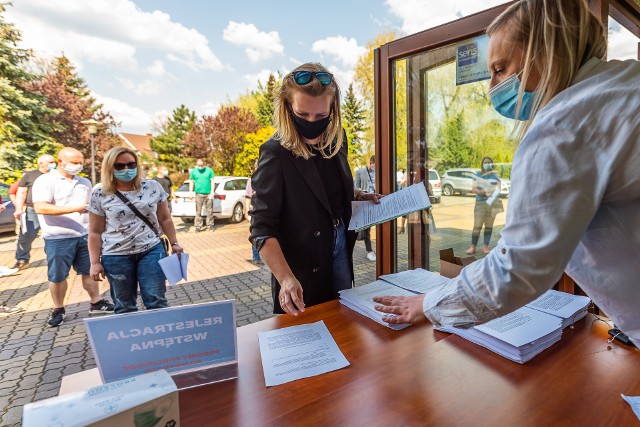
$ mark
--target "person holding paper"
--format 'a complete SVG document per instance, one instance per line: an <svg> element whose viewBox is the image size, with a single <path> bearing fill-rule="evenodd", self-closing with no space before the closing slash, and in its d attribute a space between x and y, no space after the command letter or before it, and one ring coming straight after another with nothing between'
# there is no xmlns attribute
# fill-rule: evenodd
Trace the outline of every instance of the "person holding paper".
<svg viewBox="0 0 640 427"><path fill-rule="evenodd" d="M354 183L355 187L360 190L367 193L375 193L375 156L371 156L370 161L368 165L356 171L356 175ZM367 258L371 261L376 261L376 255L373 249L370 235L371 233L371 228L368 228L360 232L364 241L367 254Z"/></svg>
<svg viewBox="0 0 640 427"><path fill-rule="evenodd" d="M139 285L142 300L146 309L154 309L167 307L165 276L158 262L167 255L159 237L161 230L169 238L173 253L180 254L184 251L177 241L175 228L172 221L167 202L168 195L157 181L150 179L141 179L138 155L127 147L115 147L107 152L102 163L101 182L93 190L88 209L90 213L89 224L89 251L91 263L90 275L95 281L108 277L116 314L137 311L137 290Z"/></svg>
<svg viewBox="0 0 640 427"><path fill-rule="evenodd" d="M493 165L493 160L489 157L483 157L481 164L481 170L473 180L472 189L472 193L476 194L476 201L474 209L474 223L471 244L466 253L470 255L475 253L481 230L484 225L483 253L488 254L490 250L489 245L491 238L493 225L497 212L497 206L502 203L498 200L500 188L500 180L495 171Z"/></svg>
<svg viewBox="0 0 640 427"><path fill-rule="evenodd" d="M250 238L272 273L272 294L274 302L274 313L287 313L296 315L306 307L338 298L338 291L352 287L353 278L352 252L355 242L355 233L345 230L351 216L351 200L378 200L380 195L354 189L353 179L347 160L347 143L341 120L340 107L340 90L332 74L320 64L308 63L300 66L285 76L276 94L274 119L277 130L273 137L260 147L259 164L250 181L255 194L252 199Z"/></svg>
<svg viewBox="0 0 640 427"><path fill-rule="evenodd" d="M428 319L435 324L457 325L483 322L508 313L535 299L553 286L565 271L635 344L640 346L640 282L638 276L640 257L640 160L640 62L607 60L606 32L599 19L590 11L586 1L519 0L513 4L488 27L489 42L488 61L491 78L489 95L496 110L503 115L520 120L521 140L513 160L510 206L500 240L488 256L465 267L460 274L441 289L422 296L407 298L384 297L377 299L380 311L397 314L389 322L407 323Z"/></svg>

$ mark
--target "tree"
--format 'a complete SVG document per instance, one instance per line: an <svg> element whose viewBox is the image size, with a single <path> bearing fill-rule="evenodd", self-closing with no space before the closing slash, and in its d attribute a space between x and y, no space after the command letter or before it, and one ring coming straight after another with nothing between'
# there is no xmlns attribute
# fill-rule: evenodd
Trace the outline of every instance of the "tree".
<svg viewBox="0 0 640 427"><path fill-rule="evenodd" d="M279 85L273 73L270 72L266 85L263 85L260 81L256 95L258 104L257 111L257 117L261 126L265 127L273 125L275 91ZM277 77L281 77L279 73Z"/></svg>
<svg viewBox="0 0 640 427"><path fill-rule="evenodd" d="M11 180L17 178L23 169L32 167L34 159L42 154L55 152L59 147L50 134L57 128L48 120L58 112L46 106L46 98L29 90L28 85L38 77L27 70L26 66L31 57L31 52L17 47L21 37L20 32L4 20L5 4L0 3L0 161L0 178Z"/></svg>
<svg viewBox="0 0 640 427"><path fill-rule="evenodd" d="M46 97L46 105L58 113L48 117L54 128L51 134L56 141L63 146L76 148L84 154L86 166L90 169L90 136L86 127L81 121L94 118L106 126L99 129L94 138L97 170L99 173L103 157L107 150L119 144L118 139L113 130L117 127L117 123L111 114L104 111L102 107L91 94L84 80L77 73L74 66L64 55L55 59L46 68L45 74L38 80L30 83L29 87L33 92L38 93Z"/></svg>
<svg viewBox="0 0 640 427"><path fill-rule="evenodd" d="M218 175L234 174L236 156L243 150L245 138L248 133L255 132L261 127L254 115L248 110L233 106L229 107L223 106L215 116L204 116L196 121L191 129L187 134L185 138L186 153L190 156L196 158L207 158L213 166Z"/></svg>
<svg viewBox="0 0 640 427"><path fill-rule="evenodd" d="M354 168L361 158L363 152L362 143L366 126L367 116L362 101L358 100L353 89L353 84L350 84L346 93L343 104L341 108L342 114L342 122L347 136L348 148L348 154L349 164Z"/></svg>
<svg viewBox="0 0 640 427"><path fill-rule="evenodd" d="M255 165L259 155L259 147L263 144L275 133L276 129L271 126L260 128L257 132L246 134L245 141L242 152L237 156L234 171L234 175L251 177L255 169Z"/></svg>
<svg viewBox="0 0 640 427"><path fill-rule="evenodd" d="M191 130L196 120L196 114L183 104L174 109L171 116L160 124L160 134L152 139L150 143L152 150L158 154L160 162L167 165L174 171L180 171L185 170L193 163L191 158L186 158L184 154L185 148L183 141L188 132Z"/></svg>
<svg viewBox="0 0 640 427"><path fill-rule="evenodd" d="M471 149L468 143L468 139L464 125L463 112L459 112L446 121L442 129L441 142L437 150L440 159L439 166L444 169L463 167L471 167Z"/></svg>

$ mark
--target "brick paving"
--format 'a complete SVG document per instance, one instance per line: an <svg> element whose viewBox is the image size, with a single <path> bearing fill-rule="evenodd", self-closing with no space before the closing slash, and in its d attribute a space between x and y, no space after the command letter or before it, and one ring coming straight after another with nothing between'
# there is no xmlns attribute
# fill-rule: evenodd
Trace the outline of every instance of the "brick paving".
<svg viewBox="0 0 640 427"><path fill-rule="evenodd" d="M10 315L0 314L0 426L20 426L23 406L27 403L58 395L61 377L96 367L82 320L88 317L89 299L74 271L68 279L69 287L66 304L67 316L63 325L52 329L46 324L51 310L51 300L46 279L46 264L42 239L36 239L31 252L31 265L16 275L0 278L0 301L25 308L22 313ZM213 232L193 233L193 229L177 220L176 225L181 243L190 255L189 281L168 289L167 296L171 306L175 306L236 298L237 325L241 326L272 317L272 300L270 290L270 273L266 267L258 267L247 261L251 258L247 223L230 224L220 220ZM469 240L469 208L472 216L472 199L458 198L452 205L437 205L434 210L438 233L432 237L430 269L437 271L437 248L453 246L457 253L466 250ZM356 286L375 281L375 263L367 260L363 242L357 242L354 252ZM11 266L15 263L14 254L17 236L0 234L0 265ZM406 269L407 235L402 233L398 238L400 270ZM108 285L103 282L100 291L109 298ZM497 241L498 235L495 231L492 243Z"/></svg>

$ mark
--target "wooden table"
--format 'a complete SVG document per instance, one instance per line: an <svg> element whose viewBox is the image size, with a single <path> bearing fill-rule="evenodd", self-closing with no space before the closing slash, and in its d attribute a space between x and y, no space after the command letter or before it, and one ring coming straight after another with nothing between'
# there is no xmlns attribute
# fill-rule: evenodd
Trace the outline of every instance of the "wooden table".
<svg viewBox="0 0 640 427"><path fill-rule="evenodd" d="M434 331L430 325L413 326L401 331L390 330L333 301L307 309L300 317L284 315L238 328L239 379L180 391L181 423L185 426L373 426L566 426L586 425L601 426L637 426L638 422L629 405L620 397L620 393L635 396L640 395L640 350L617 343L607 344L607 326L590 315L576 324L574 329L565 329L561 340L526 364L520 365L458 337ZM341 370L269 388L265 387L257 332L323 320L351 365Z"/></svg>

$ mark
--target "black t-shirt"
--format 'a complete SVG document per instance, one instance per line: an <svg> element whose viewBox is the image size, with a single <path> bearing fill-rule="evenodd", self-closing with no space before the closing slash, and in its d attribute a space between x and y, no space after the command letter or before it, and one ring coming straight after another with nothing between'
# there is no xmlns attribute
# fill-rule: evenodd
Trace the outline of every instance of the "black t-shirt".
<svg viewBox="0 0 640 427"><path fill-rule="evenodd" d="M20 181L18 187L27 187L26 205L29 207L33 207L32 196L32 187L34 182L37 178L44 174L39 170L33 170L31 171L26 171L23 175Z"/></svg>
<svg viewBox="0 0 640 427"><path fill-rule="evenodd" d="M156 177L152 178L159 183L163 189L169 196L170 199L171 197L171 193L172 181L167 177L163 177L161 178L156 176Z"/></svg>
<svg viewBox="0 0 640 427"><path fill-rule="evenodd" d="M312 151L315 155L312 159L317 169L323 184L326 195L329 202L332 213L334 219L344 218L345 214L345 197L344 190L339 170L338 160L338 154L330 158L324 158L319 151L312 149Z"/></svg>

